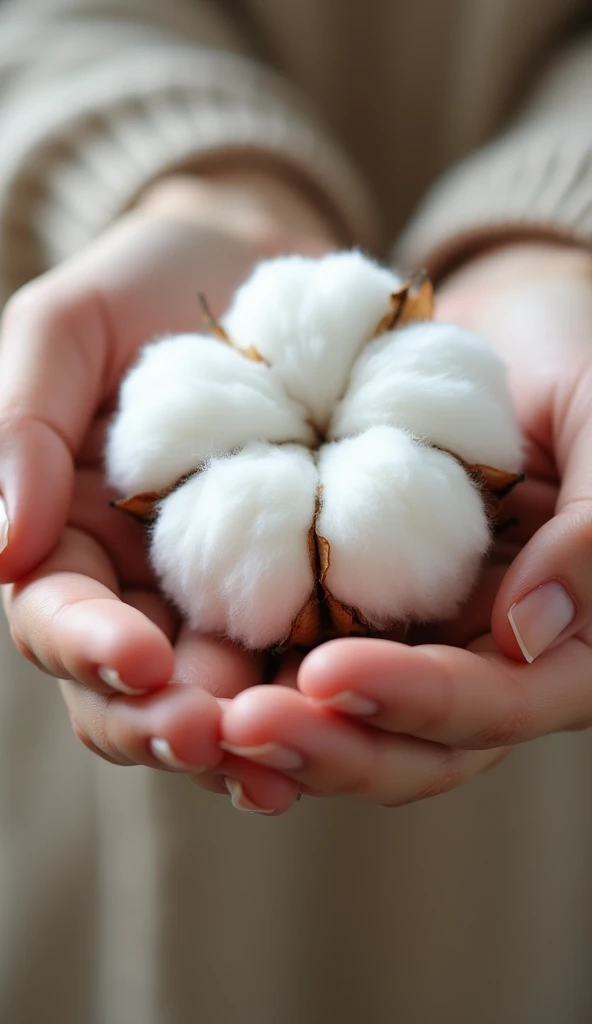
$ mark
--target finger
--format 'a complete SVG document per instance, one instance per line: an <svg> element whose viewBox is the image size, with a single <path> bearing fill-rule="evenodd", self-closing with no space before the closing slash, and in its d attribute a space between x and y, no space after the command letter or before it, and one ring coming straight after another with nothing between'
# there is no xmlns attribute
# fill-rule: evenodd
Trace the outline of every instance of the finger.
<svg viewBox="0 0 592 1024"><path fill-rule="evenodd" d="M186 687L174 684L166 689L147 696L130 698L118 695L98 693L75 681L61 680L60 685L77 737L93 752L116 764L127 765L142 765L180 773L213 771L223 756L218 744L220 713L217 701L199 687Z"/></svg>
<svg viewBox="0 0 592 1024"><path fill-rule="evenodd" d="M65 520L72 483L72 458L86 431L99 399L108 354L106 337L98 305L91 300L77 301L48 279L28 285L9 304L2 320L0 352L0 492L4 499L8 521L5 549L0 556L0 578L5 581L17 578L34 566L53 544Z"/></svg>
<svg viewBox="0 0 592 1024"><path fill-rule="evenodd" d="M273 674L272 680L275 685L287 687L293 689L297 689L298 672L305 656L304 652L295 650L289 650L279 657L279 661Z"/></svg>
<svg viewBox="0 0 592 1024"><path fill-rule="evenodd" d="M147 533L145 526L129 515L108 506L113 494L106 486L100 472L95 469L79 469L76 474L72 505L68 515L69 525L95 538L108 554L120 583L126 586L141 587L155 585L154 574L149 565L147 549Z"/></svg>
<svg viewBox="0 0 592 1024"><path fill-rule="evenodd" d="M239 811L274 816L285 813L292 807L299 797L299 787L297 783L278 772L236 756L227 753L218 765L215 772L189 776L192 782L201 788L229 797L233 807Z"/></svg>
<svg viewBox="0 0 592 1024"><path fill-rule="evenodd" d="M588 727L592 722L592 700L590 694L590 677L592 673L592 650L575 637L531 665L521 664L498 653L491 637L482 639L473 651L443 646L408 647L379 640L357 639L333 642L312 652L303 664L299 677L300 689L310 697L350 718L391 732L409 734L429 741L468 749L495 748L530 740L555 731Z"/></svg>
<svg viewBox="0 0 592 1024"><path fill-rule="evenodd" d="M517 543L523 546L554 515L558 494L558 488L550 482L528 476L526 481L513 489L503 502L500 518L501 522L512 521L513 525L501 534L501 539L505 542Z"/></svg>
<svg viewBox="0 0 592 1024"><path fill-rule="evenodd" d="M136 609L157 626L158 628L172 644L175 640L179 630L178 616L161 594L151 589L126 589L121 590L121 599L124 604Z"/></svg>
<svg viewBox="0 0 592 1024"><path fill-rule="evenodd" d="M514 561L502 585L493 610L492 629L496 641L504 653L519 660L532 661L551 646L580 633L592 620L592 416L592 372L581 377L577 389L565 397L567 412L563 415L556 446L559 469L562 481L557 502L557 514L539 530Z"/></svg>
<svg viewBox="0 0 592 1024"><path fill-rule="evenodd" d="M74 471L71 456L62 439L48 426L37 420L23 420L4 414L0 396L0 583L9 582L19 578L32 569L50 550L66 521L73 489Z"/></svg>
<svg viewBox="0 0 592 1024"><path fill-rule="evenodd" d="M185 628L177 648L177 666L175 677L183 680L162 693L129 701L98 695L75 683L61 683L77 737L93 752L116 764L144 764L186 774L198 786L230 797L235 809L268 815L282 814L290 808L298 796L298 785L274 771L223 753L218 746L218 730L219 704L216 700L216 723L211 722L212 695L207 691L233 693L257 680L256 662L231 645L211 638L200 638ZM141 603L149 602L149 609L161 623L163 610L157 603L157 595L139 595ZM205 705L194 697L196 692L207 694L208 700ZM216 756L212 751L212 742L216 747Z"/></svg>
<svg viewBox="0 0 592 1024"><path fill-rule="evenodd" d="M92 414L100 403L102 387L108 354L108 338L99 304L86 292L80 296L76 294L78 287L58 271L26 286L8 303L1 324L2 349L0 355L0 400L4 413L13 411L22 419L37 420L47 425L61 437L72 452L77 448L88 428Z"/></svg>
<svg viewBox="0 0 592 1024"><path fill-rule="evenodd" d="M261 679L263 662L261 656L253 654L237 647L229 640L197 633L185 625L181 629L175 647L175 679L187 685L198 686L217 698L231 698L243 690L259 683Z"/></svg>
<svg viewBox="0 0 592 1024"><path fill-rule="evenodd" d="M113 416L114 410L110 410L108 414L98 414L90 424L76 454L76 465L96 468L103 465L108 429Z"/></svg>
<svg viewBox="0 0 592 1024"><path fill-rule="evenodd" d="M113 568L103 548L89 536L73 529L66 529L49 558L33 573L6 591L5 605L13 637L19 649L52 675L73 678L100 692L119 691L137 693L166 685L172 676L174 661L172 648L164 633L137 609L126 605L119 598Z"/></svg>
<svg viewBox="0 0 592 1024"><path fill-rule="evenodd" d="M246 652L227 640L198 634L185 625L181 631L176 647L176 661L175 678L190 686L197 686L216 696L222 702L228 701L242 691L260 683L265 668L263 656ZM281 814L291 807L298 795L298 786L291 780L268 768L252 764L227 753L215 774L207 773L196 776L193 780L201 788L231 796L233 806L238 810L267 814Z"/></svg>
<svg viewBox="0 0 592 1024"><path fill-rule="evenodd" d="M282 687L257 687L244 692L223 708L222 727L225 749L257 763L277 767L302 784L327 795L357 795L368 801L391 806L398 805L447 791L489 767L503 755L500 751L456 751L444 746L405 736L394 736L346 719L319 705L293 690Z"/></svg>

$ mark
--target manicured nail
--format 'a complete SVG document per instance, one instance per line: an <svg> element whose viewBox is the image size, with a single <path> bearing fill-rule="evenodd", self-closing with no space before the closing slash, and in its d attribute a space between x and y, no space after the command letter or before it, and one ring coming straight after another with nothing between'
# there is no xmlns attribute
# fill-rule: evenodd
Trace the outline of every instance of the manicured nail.
<svg viewBox="0 0 592 1024"><path fill-rule="evenodd" d="M124 684L116 670L105 666L98 667L97 673L101 680L114 689L128 696L142 696L149 692L148 690L141 690L136 688L132 688Z"/></svg>
<svg viewBox="0 0 592 1024"><path fill-rule="evenodd" d="M182 761L176 756L167 740L162 738L154 737L149 740L149 748L154 757L159 760L168 767L189 772L192 774L199 774L207 769L202 766L194 766Z"/></svg>
<svg viewBox="0 0 592 1024"><path fill-rule="evenodd" d="M281 747L274 743L268 743L257 746L236 746L221 740L219 746L226 751L234 755L258 761L266 766L285 771L296 771L304 766L304 759L300 754L293 750Z"/></svg>
<svg viewBox="0 0 592 1024"><path fill-rule="evenodd" d="M1 497L0 500L0 554L7 547L9 531L9 522L5 503Z"/></svg>
<svg viewBox="0 0 592 1024"><path fill-rule="evenodd" d="M366 716L372 715L377 713L379 709L378 703L370 699L361 697L350 691L343 691L328 698L320 699L316 698L316 703L351 715Z"/></svg>
<svg viewBox="0 0 592 1024"><path fill-rule="evenodd" d="M265 815L271 815L276 812L272 809L268 809L262 808L253 803L245 794L241 783L237 780L226 777L224 781L230 795L232 804L235 809L252 813L257 813Z"/></svg>
<svg viewBox="0 0 592 1024"><path fill-rule="evenodd" d="M508 618L515 637L526 661L530 663L551 645L576 616L576 606L563 586L556 581L550 581L538 587L513 605L508 612Z"/></svg>

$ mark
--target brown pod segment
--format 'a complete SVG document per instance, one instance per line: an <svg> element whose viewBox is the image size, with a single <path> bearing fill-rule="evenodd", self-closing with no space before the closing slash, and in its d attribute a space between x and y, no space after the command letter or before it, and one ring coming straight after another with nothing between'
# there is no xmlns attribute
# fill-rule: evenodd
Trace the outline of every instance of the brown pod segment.
<svg viewBox="0 0 592 1024"><path fill-rule="evenodd" d="M283 646L309 647L323 640L341 636L357 636L380 635L357 610L344 605L331 594L325 581L331 564L331 550L328 540L317 533L316 525L322 500L322 486L318 486L315 513L308 537L309 556L315 585L310 597L294 620L290 633ZM432 284L426 272L420 271L404 282L390 297L391 310L378 322L371 341L389 331L396 330L415 322L432 320L434 313L434 293ZM434 444L429 446L448 454L460 464L481 492L487 514L494 530L504 527L501 517L503 500L515 486L525 480L525 475L486 465L469 463L454 452ZM197 466L193 472L188 473L164 490L139 493L110 503L113 507L149 524L156 516L160 502L202 469ZM205 297L200 292L199 297L206 324L213 336L222 343L235 347L230 337L212 313ZM266 365L270 365L253 345L246 349L235 348L244 357Z"/></svg>

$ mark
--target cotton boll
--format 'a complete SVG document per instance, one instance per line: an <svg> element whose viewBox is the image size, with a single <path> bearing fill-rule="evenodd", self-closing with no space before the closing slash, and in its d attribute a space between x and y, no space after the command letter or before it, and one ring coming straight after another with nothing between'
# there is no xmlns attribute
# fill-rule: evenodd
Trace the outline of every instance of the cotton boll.
<svg viewBox="0 0 592 1024"><path fill-rule="evenodd" d="M330 565L325 582L334 597L360 612L375 628L383 629L397 621L442 619L453 615L472 587L489 542L489 530L481 497L460 465L451 456L420 444L404 431L388 427L373 427L362 435L323 447L319 457L319 474L322 486L322 505L317 521L317 532L330 543Z"/></svg>
<svg viewBox="0 0 592 1024"><path fill-rule="evenodd" d="M194 629L222 634L257 650L287 639L294 620L313 592L314 578L309 556L308 535L313 521L318 474L310 452L298 446L275 447L263 444L252 444L236 455L212 460L205 470L189 480L163 501L152 535L151 559L165 591L186 615Z"/></svg>
<svg viewBox="0 0 592 1024"><path fill-rule="evenodd" d="M197 335L180 335L149 345L142 351L138 364L129 372L122 385L119 408L109 435L106 455L109 480L123 493L162 489L200 466L204 459L229 452L253 440L310 443L314 437L313 429L305 422L306 412L286 396L280 383L264 364L252 361L222 342Z"/></svg>
<svg viewBox="0 0 592 1024"><path fill-rule="evenodd" d="M386 424L406 429L416 436L453 451L468 462L492 465L511 471L519 470L521 461L520 437L508 392L503 364L488 342L480 336L455 326L429 322L387 333L370 344L357 361L353 369L347 393L336 409L330 426L329 437L336 438L360 433L373 425Z"/></svg>
<svg viewBox="0 0 592 1024"><path fill-rule="evenodd" d="M233 343L242 348L253 346L269 361L290 396L305 405L316 428L321 432L327 427L335 401L343 394L352 364L391 307L390 295L402 282L393 272L377 265L356 250L328 255L320 259L291 256L259 264L251 277L238 291L223 323Z"/></svg>

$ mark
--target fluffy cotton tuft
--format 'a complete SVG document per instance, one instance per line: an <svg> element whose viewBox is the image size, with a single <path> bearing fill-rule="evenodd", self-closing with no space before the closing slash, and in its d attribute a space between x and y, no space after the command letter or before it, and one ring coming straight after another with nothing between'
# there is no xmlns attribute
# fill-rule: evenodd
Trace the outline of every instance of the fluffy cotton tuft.
<svg viewBox="0 0 592 1024"><path fill-rule="evenodd" d="M230 452L251 441L292 442L310 443L314 436L303 409L286 396L281 384L265 365L252 361L219 340L195 335L182 335L159 341L144 348L137 364L127 375L121 388L119 409L109 434L106 456L110 482L124 493L163 489L199 467L205 459Z"/></svg>
<svg viewBox="0 0 592 1024"><path fill-rule="evenodd" d="M354 366L346 395L335 410L328 434L332 439L359 434L374 425L388 425L405 429L416 437L452 451L470 463L479 463L516 471L520 465L520 437L508 394L504 367L498 356L484 338L456 326L429 322L386 333L368 345Z"/></svg>
<svg viewBox="0 0 592 1024"><path fill-rule="evenodd" d="M362 435L323 447L319 457L319 474L322 486L322 504L317 523L317 532L329 541L331 555L326 584L335 598L359 611L375 628L383 629L397 621L443 619L454 615L474 584L481 560L489 545L489 530L481 497L460 465L449 455L423 446L405 432L389 427L373 427Z"/></svg>
<svg viewBox="0 0 592 1024"><path fill-rule="evenodd" d="M315 259L293 256L262 263L238 292L223 322L232 344L198 335L181 335L148 345L124 381L106 452L109 479L126 497L142 491L163 491L188 474L195 474L160 501L151 534L151 558L163 588L196 629L225 635L256 650L287 640L295 621L313 594L319 597L317 561L309 547L311 526L329 542L330 564L323 584L335 600L356 611L378 631L403 621L443 619L454 614L470 592L491 537L482 497L457 459L436 448L448 449L461 459L511 472L520 470L520 439L501 362L484 339L455 326L421 322L374 337L379 323L392 309L390 296L401 284L399 277L353 251ZM246 356L253 347L270 365Z"/></svg>
<svg viewBox="0 0 592 1024"><path fill-rule="evenodd" d="M193 628L207 632L222 633L256 650L288 638L292 623L313 592L314 580L309 553L308 536L313 521L318 474L310 452L298 446L277 447L253 443L231 458L213 459L206 469L181 486L162 502L152 537L152 561L166 593L185 611Z"/></svg>
<svg viewBox="0 0 592 1024"><path fill-rule="evenodd" d="M354 360L374 334L378 324L391 308L390 297L402 281L391 271L377 265L357 251L330 254L320 259L290 256L261 263L236 294L230 309L223 319L224 326L233 342L244 350L253 345L270 363L290 396L307 408L311 421L320 432L326 429L336 400L342 395Z"/></svg>

